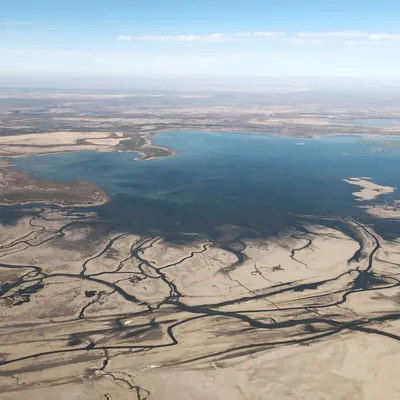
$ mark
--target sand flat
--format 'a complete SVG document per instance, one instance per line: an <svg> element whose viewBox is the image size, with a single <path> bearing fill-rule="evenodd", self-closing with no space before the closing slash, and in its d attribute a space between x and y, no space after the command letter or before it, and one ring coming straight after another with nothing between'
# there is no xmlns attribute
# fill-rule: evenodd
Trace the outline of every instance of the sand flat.
<svg viewBox="0 0 400 400"><path fill-rule="evenodd" d="M348 178L342 180L351 185L357 186L361 188L361 190L352 194L358 199L355 200L362 201L367 201L376 199L378 196L392 193L397 189L389 186L382 186L370 181L370 178Z"/></svg>
<svg viewBox="0 0 400 400"><path fill-rule="evenodd" d="M1 279L14 284L0 287L8 293L0 298L0 315L4 323L0 328L0 383L5 399L20 399L28 394L31 399L53 398L59 392L91 399L129 399L138 394L140 399L231 400L293 398L336 398L372 399L383 393L386 399L395 399L400 388L393 365L400 363L400 326L397 315L399 296L398 286L400 258L397 243L385 241L369 227L352 220L338 220L346 229L326 228L314 220L305 218L302 229L287 230L269 238L243 240L245 258L240 263L236 253L226 248L227 240L236 240L247 232L235 225L229 238L224 226L223 246L204 236L181 233L181 240L176 242L157 236L102 230L96 213L38 208L33 216L23 218L9 230L5 241L0 245ZM354 231L356 240L344 232ZM0 226L0 232L7 231L7 226Z"/></svg>
<svg viewBox="0 0 400 400"><path fill-rule="evenodd" d="M378 218L389 219L400 219L400 202L396 201L391 204L384 204L369 206L363 206L362 209L366 211L365 212Z"/></svg>

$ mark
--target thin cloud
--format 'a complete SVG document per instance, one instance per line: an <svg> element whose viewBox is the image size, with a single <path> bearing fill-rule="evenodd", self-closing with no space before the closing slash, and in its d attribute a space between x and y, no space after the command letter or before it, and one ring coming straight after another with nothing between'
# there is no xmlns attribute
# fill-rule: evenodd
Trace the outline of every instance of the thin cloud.
<svg viewBox="0 0 400 400"><path fill-rule="evenodd" d="M383 33L379 33L377 34L370 34L368 35L368 39L372 41L400 41L400 34L393 34Z"/></svg>
<svg viewBox="0 0 400 400"><path fill-rule="evenodd" d="M364 32L356 32L352 31L348 32L339 31L335 32L301 32L296 34L297 37L304 38L315 38L319 37L328 38L359 38L363 37L368 36L368 34Z"/></svg>
<svg viewBox="0 0 400 400"><path fill-rule="evenodd" d="M375 40L346 40L344 43L347 45L372 45L384 43L386 42Z"/></svg>
<svg viewBox="0 0 400 400"><path fill-rule="evenodd" d="M192 42L210 42L233 41L238 41L252 39L272 38L273 37L285 35L284 33L271 31L259 31L257 32L246 32L224 33L215 33L200 35L154 35L132 36L121 36L117 39L122 40L153 41Z"/></svg>
<svg viewBox="0 0 400 400"><path fill-rule="evenodd" d="M164 41L194 41L198 39L199 39L199 37L194 35L174 35L176 36L168 35L148 35L146 36L141 36L133 37L133 40ZM211 34L210 37L211 39Z"/></svg>
<svg viewBox="0 0 400 400"><path fill-rule="evenodd" d="M383 43L392 42L400 42L400 34L386 33L373 33L367 32L347 31L338 31L336 32L303 32L295 34L297 37L305 40L318 38L328 40L343 39L345 44L355 44L373 42Z"/></svg>
<svg viewBox="0 0 400 400"><path fill-rule="evenodd" d="M254 41L271 40L275 39L294 44L318 44L331 43L354 44L373 42L376 43L387 43L396 42L400 43L400 34L392 33L375 33L355 31L339 31L317 32L304 32L292 33L269 31L248 31L244 32L224 33L220 32L207 34L155 35L127 36L121 35L117 39L121 41L143 41L166 42L237 42Z"/></svg>
<svg viewBox="0 0 400 400"><path fill-rule="evenodd" d="M255 32L251 34L255 37L269 37L280 36L284 36L285 34L285 33L269 31L263 31L259 32Z"/></svg>
<svg viewBox="0 0 400 400"><path fill-rule="evenodd" d="M117 39L121 41L130 41L132 40L132 36L128 36L120 35Z"/></svg>
<svg viewBox="0 0 400 400"><path fill-rule="evenodd" d="M292 44L323 44L328 42L326 40L318 39L310 39L290 38L286 41Z"/></svg>

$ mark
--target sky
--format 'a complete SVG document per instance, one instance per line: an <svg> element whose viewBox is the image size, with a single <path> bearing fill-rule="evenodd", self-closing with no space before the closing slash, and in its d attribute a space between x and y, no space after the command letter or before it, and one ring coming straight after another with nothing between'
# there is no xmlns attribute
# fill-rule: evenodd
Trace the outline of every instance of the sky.
<svg viewBox="0 0 400 400"><path fill-rule="evenodd" d="M217 77L271 77L294 78L300 77L335 78L400 79L400 0L394 0L145 0L0 0L0 76L80 76Z"/></svg>

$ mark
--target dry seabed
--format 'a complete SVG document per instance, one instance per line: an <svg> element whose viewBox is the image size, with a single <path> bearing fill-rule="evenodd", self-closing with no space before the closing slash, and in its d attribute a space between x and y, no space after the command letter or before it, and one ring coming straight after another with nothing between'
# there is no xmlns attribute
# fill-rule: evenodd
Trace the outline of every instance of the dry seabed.
<svg viewBox="0 0 400 400"><path fill-rule="evenodd" d="M95 213L75 213L69 210L36 208L14 225L0 225L0 271L2 284L0 288L0 375L1 399L155 399L299 399L397 399L400 387L395 366L400 363L400 327L399 298L400 260L399 241L385 241L372 229L353 220L337 220L345 229L326 228L323 220L304 218L303 225L266 238L250 238L241 227L218 228L222 233L219 242L202 235L181 233L181 241L171 242L160 236L141 236L128 232L109 232Z"/></svg>

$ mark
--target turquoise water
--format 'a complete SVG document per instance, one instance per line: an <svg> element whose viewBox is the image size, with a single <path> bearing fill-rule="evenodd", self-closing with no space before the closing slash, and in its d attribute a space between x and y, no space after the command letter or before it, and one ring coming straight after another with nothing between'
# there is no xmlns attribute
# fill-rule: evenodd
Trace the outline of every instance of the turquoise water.
<svg viewBox="0 0 400 400"><path fill-rule="evenodd" d="M272 232L295 223L299 215L310 214L321 216L350 216L365 220L369 218L357 208L352 193L356 188L344 182L343 178L369 176L376 183L400 188L400 155L397 151L399 139L392 139L395 146L383 144L383 138L366 140L361 136L332 136L316 139L294 139L263 135L187 132L162 133L154 137L154 143L174 149L177 153L176 157L142 162L135 161L133 153L77 153L53 155L14 160L18 169L30 172L37 178L65 182L83 179L94 183L105 189L112 201L104 206L95 208L101 216L118 225L140 232L155 228L163 232L185 231L212 234L216 225L233 224L255 227L259 231ZM393 195L380 197L380 201L400 197L400 193L396 191Z"/></svg>

